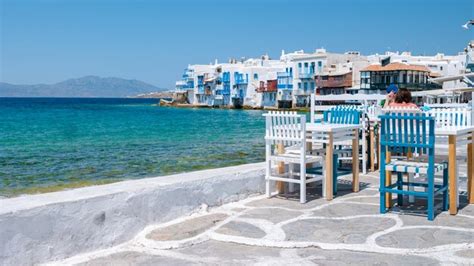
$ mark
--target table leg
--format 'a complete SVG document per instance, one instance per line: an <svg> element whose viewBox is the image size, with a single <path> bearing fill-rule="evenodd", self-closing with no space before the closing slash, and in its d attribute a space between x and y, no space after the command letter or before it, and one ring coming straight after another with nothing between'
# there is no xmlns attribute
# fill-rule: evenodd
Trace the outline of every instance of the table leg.
<svg viewBox="0 0 474 266"><path fill-rule="evenodd" d="M380 170L380 165L381 153L380 136L380 129L379 129L377 134L376 137L377 154L377 169Z"/></svg>
<svg viewBox="0 0 474 266"><path fill-rule="evenodd" d="M473 131L471 137L471 141L468 145L468 166L467 179L467 183L468 189L467 187L468 195L468 203L470 204L474 204L474 133Z"/></svg>
<svg viewBox="0 0 474 266"><path fill-rule="evenodd" d="M276 184L277 192L280 194L284 192L284 183L281 181L276 181ZM277 169L278 174L283 174L285 171L285 166L284 162L278 162ZM277 153L279 154L283 154L285 151L284 146L281 142L280 144L277 144Z"/></svg>
<svg viewBox="0 0 474 266"><path fill-rule="evenodd" d="M353 167L352 165L353 175L352 186L353 192L358 192L359 190L359 138L358 129L354 129L354 138L352 141L352 150L353 150L352 155Z"/></svg>
<svg viewBox="0 0 474 266"><path fill-rule="evenodd" d="M448 159L449 167L448 173L449 179L449 213L454 216L457 212L457 189L456 162L456 135L449 135L448 139L449 147L449 161Z"/></svg>
<svg viewBox="0 0 474 266"><path fill-rule="evenodd" d="M328 134L328 142L326 146L326 164L325 175L326 179L325 183L326 187L326 199L328 200L332 200L333 198L333 135L330 131Z"/></svg>
<svg viewBox="0 0 474 266"><path fill-rule="evenodd" d="M385 196L385 200L386 208L391 208L392 193L386 193ZM391 171L386 171L385 184L385 186L387 186L391 185ZM390 163L391 159L391 153L392 152L388 151L386 153L386 162L387 164Z"/></svg>
<svg viewBox="0 0 474 266"><path fill-rule="evenodd" d="M372 127L370 130L370 155L371 167L371 171L374 172L375 170L375 138L374 130Z"/></svg>

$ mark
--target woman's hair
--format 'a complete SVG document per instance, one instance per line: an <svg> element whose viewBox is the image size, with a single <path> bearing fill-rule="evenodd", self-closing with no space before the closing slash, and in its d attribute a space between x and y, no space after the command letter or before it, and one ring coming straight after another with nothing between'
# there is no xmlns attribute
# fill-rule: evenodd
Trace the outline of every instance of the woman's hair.
<svg viewBox="0 0 474 266"><path fill-rule="evenodd" d="M412 101L412 97L410 91L407 90L409 89L403 88L401 90L400 88L395 97L395 103L411 103Z"/></svg>

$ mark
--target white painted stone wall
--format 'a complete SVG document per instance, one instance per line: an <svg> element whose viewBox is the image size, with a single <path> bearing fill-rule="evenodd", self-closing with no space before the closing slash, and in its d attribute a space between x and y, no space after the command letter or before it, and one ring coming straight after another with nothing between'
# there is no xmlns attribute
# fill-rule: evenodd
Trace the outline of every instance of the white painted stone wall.
<svg viewBox="0 0 474 266"><path fill-rule="evenodd" d="M105 185L88 187L58 192L24 196L0 200L0 265L29 265L69 257L73 255L119 244L132 238L147 225L166 222L181 216L190 214L204 204L214 206L243 199L253 194L264 192L264 163L257 163L160 177L126 181Z"/></svg>

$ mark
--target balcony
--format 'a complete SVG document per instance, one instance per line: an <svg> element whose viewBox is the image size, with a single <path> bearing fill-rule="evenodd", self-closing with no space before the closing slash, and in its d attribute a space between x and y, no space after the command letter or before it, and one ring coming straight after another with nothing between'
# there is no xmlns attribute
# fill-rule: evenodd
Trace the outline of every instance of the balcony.
<svg viewBox="0 0 474 266"><path fill-rule="evenodd" d="M316 79L316 86L319 88L329 88L348 87L352 87L352 75L346 75L344 76L317 76Z"/></svg>
<svg viewBox="0 0 474 266"><path fill-rule="evenodd" d="M293 84L286 84L288 83L282 84L278 83L277 88L277 89L282 90L292 90L293 88Z"/></svg>
<svg viewBox="0 0 474 266"><path fill-rule="evenodd" d="M259 87L255 90L259 93L268 92L276 92L277 90L277 80L269 80L265 83L264 81L261 81Z"/></svg>
<svg viewBox="0 0 474 266"><path fill-rule="evenodd" d="M313 79L315 74L314 72L300 72L302 73L298 73L298 77L301 79Z"/></svg>
<svg viewBox="0 0 474 266"><path fill-rule="evenodd" d="M297 90L293 93L297 96L310 96L312 92L311 90L297 89L299 90Z"/></svg>
<svg viewBox="0 0 474 266"><path fill-rule="evenodd" d="M248 83L248 74L241 73L237 72L234 72L234 79L235 85L247 85Z"/></svg>

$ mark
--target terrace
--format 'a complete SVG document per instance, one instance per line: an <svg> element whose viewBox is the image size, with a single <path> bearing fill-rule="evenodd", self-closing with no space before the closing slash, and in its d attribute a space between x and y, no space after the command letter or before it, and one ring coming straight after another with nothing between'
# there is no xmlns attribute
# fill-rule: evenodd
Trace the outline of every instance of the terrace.
<svg viewBox="0 0 474 266"><path fill-rule="evenodd" d="M311 197L306 205L299 204L296 194L284 194L271 199L258 196L212 208L205 207L198 209L192 214L165 223L149 226L139 233L131 240L118 246L79 255L51 263L53 265L71 264L76 265L132 264L139 262L149 264L247 264L348 264L367 265L382 264L395 265L468 264L472 263L474 205L468 205L464 196L460 203L461 208L458 215L453 217L446 213L439 215L435 223L429 222L423 217L411 215L414 210L408 207L389 215L379 214L378 205L378 173L372 173L361 177L361 192L351 193L350 178L340 179L340 197L329 202L320 196L321 186L316 186L310 189Z"/></svg>

